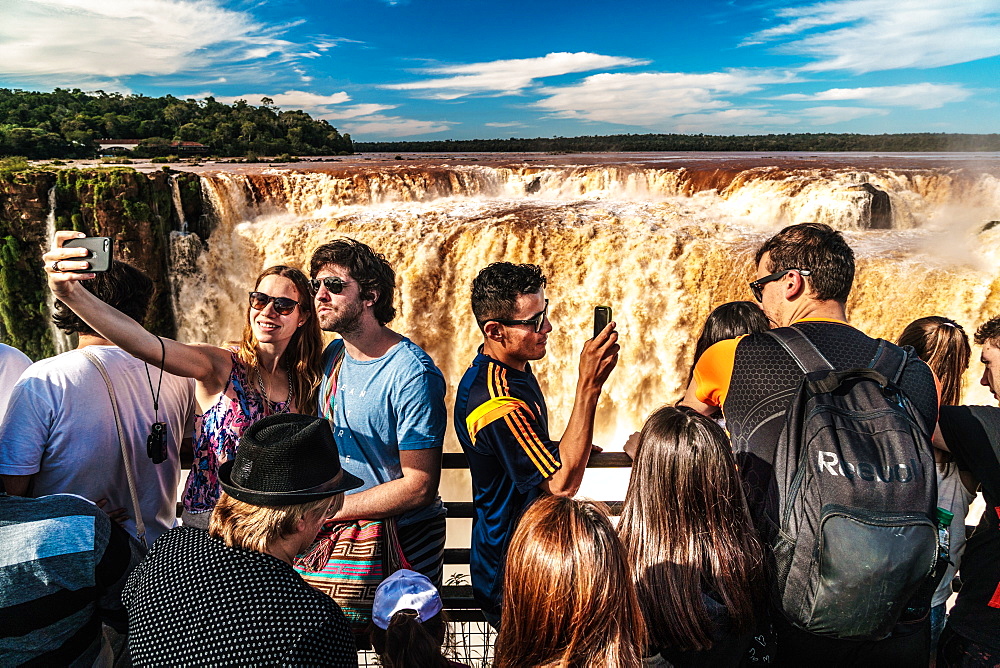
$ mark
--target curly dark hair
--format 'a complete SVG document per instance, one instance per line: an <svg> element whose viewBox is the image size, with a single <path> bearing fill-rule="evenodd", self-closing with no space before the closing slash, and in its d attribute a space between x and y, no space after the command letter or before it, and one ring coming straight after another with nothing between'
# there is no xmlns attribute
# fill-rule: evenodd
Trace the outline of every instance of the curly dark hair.
<svg viewBox="0 0 1000 668"><path fill-rule="evenodd" d="M995 345L1000 345L1000 316L995 316L980 326L975 333L974 340L976 345L982 345L989 342Z"/></svg>
<svg viewBox="0 0 1000 668"><path fill-rule="evenodd" d="M480 324L493 319L511 319L516 311L517 295L537 293L547 282L539 266L531 264L515 264L507 262L497 262L489 265L480 271L472 283L472 309L477 320Z"/></svg>
<svg viewBox="0 0 1000 668"><path fill-rule="evenodd" d="M310 261L310 278L315 278L319 271L329 264L339 265L347 269L351 277L359 283L362 293L362 297L374 299L373 313L380 324L385 325L394 319L396 312L393 302L395 286L395 273L383 254L375 252L372 248L361 242L351 238L344 237L322 245L315 250Z"/></svg>
<svg viewBox="0 0 1000 668"><path fill-rule="evenodd" d="M767 272L772 273L788 269L809 270L812 274L804 278L811 287L816 299L824 301L830 300L845 303L851 290L855 272L854 253L839 231L820 223L805 223L787 227L764 243L756 253L755 264L759 265L765 253L769 254Z"/></svg>
<svg viewBox="0 0 1000 668"><path fill-rule="evenodd" d="M114 260L108 271L97 273L95 278L80 283L102 301L110 305L141 324L145 321L150 302L155 290L153 281L140 270L125 262ZM76 334L97 335L97 333L60 300L56 300L52 319L55 325L66 334Z"/></svg>

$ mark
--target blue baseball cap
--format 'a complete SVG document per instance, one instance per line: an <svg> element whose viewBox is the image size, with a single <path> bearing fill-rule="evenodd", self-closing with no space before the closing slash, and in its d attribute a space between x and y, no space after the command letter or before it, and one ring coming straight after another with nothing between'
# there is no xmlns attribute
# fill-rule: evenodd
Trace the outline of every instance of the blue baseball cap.
<svg viewBox="0 0 1000 668"><path fill-rule="evenodd" d="M375 594L372 617L374 624L383 630L387 629L394 614L401 610L413 609L417 614L417 620L422 623L432 618L442 610L442 602L439 592L425 575L406 569L400 569L384 580L378 587Z"/></svg>

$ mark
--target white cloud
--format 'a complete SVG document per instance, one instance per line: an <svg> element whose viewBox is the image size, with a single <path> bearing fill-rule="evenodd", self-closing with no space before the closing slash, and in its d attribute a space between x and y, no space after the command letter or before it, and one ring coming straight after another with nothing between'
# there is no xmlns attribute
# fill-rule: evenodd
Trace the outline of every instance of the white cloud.
<svg viewBox="0 0 1000 668"><path fill-rule="evenodd" d="M584 52L570 53L548 53L543 57L464 64L445 65L417 70L421 73L450 76L397 84L388 84L380 87L394 90L431 91L425 95L433 99L450 100L474 94L516 94L534 85L536 79L608 68L627 67L647 64L649 61Z"/></svg>
<svg viewBox="0 0 1000 668"><path fill-rule="evenodd" d="M507 128L524 127L524 124L517 122L488 122L483 124L487 127L503 128Z"/></svg>
<svg viewBox="0 0 1000 668"><path fill-rule="evenodd" d="M804 109L795 113L807 116L811 125L832 125L849 121L868 116L884 116L890 114L888 110L859 107L833 106L822 106Z"/></svg>
<svg viewBox="0 0 1000 668"><path fill-rule="evenodd" d="M929 68L946 66L1000 55L1000 5L994 0L911 0L902 4L898 0L832 0L801 7L791 7L778 11L778 17L783 23L749 36L743 44L755 44L775 41L784 42L783 51L807 56L815 60L803 69L815 71L846 70L859 73L904 68Z"/></svg>
<svg viewBox="0 0 1000 668"><path fill-rule="evenodd" d="M338 107L329 111L322 117L329 120L336 119L355 119L365 117L372 116L380 112L390 110L395 108L399 105L391 105L372 103L361 104Z"/></svg>
<svg viewBox="0 0 1000 668"><path fill-rule="evenodd" d="M767 109L746 108L738 109L734 108L705 113L689 114L676 117L670 130L680 133L700 133L729 135L736 134L751 134L773 128L785 128L800 122L794 116L779 114Z"/></svg>
<svg viewBox="0 0 1000 668"><path fill-rule="evenodd" d="M296 46L281 37L282 32L292 26L267 27L246 13L225 8L220 0L27 0L4 0L0 5L0 69L9 77L44 80L72 77L113 78L135 75L159 76L210 71L226 63L236 63L273 57L290 58Z"/></svg>
<svg viewBox="0 0 1000 668"><path fill-rule="evenodd" d="M835 88L812 94L791 94L779 96L772 99L788 101L830 101L861 100L871 104L910 107L921 109L939 108L945 104L963 101L971 96L971 92L958 84L942 84L923 83L895 86L852 88Z"/></svg>
<svg viewBox="0 0 1000 668"><path fill-rule="evenodd" d="M306 91L290 90L282 93L248 93L232 96L214 96L217 101L229 104L241 99L253 105L261 104L260 100L265 97L272 99L275 105L283 110L303 110L318 119L329 120L356 119L396 108L396 105L369 103L343 105L352 99L347 93L342 91L328 95L323 95Z"/></svg>
<svg viewBox="0 0 1000 668"><path fill-rule="evenodd" d="M790 82L792 78L783 74L733 70L724 72L700 74L676 73L605 73L589 76L579 83L567 86L542 88L540 92L547 96L533 105L551 112L557 117L588 120L649 127L662 126L670 119L677 116L726 108L732 104L723 97L758 91L765 84Z"/></svg>
<svg viewBox="0 0 1000 668"><path fill-rule="evenodd" d="M374 115L360 120L360 122L346 124L341 129L351 134L354 140L363 140L358 135L389 137L401 137L435 133L446 131L457 123L446 121L428 121L391 116Z"/></svg>

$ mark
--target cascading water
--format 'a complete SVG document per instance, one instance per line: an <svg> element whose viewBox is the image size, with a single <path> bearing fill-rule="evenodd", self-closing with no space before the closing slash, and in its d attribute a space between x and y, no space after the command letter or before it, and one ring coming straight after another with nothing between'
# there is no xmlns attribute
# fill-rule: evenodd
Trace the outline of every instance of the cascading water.
<svg viewBox="0 0 1000 668"><path fill-rule="evenodd" d="M616 450L654 408L681 397L697 333L711 308L726 301L747 299L753 252L762 241L786 224L820 220L844 231L858 257L858 273L848 310L853 323L871 334L894 338L910 320L933 313L953 317L969 331L1000 309L1000 228L982 231L983 223L1000 217L1000 181L994 172L962 169L821 168L788 170L775 167L671 169L626 165L614 166L540 167L519 165L506 167L458 166L360 168L327 172L264 171L258 174L204 173L202 188L217 224L194 268L174 272L180 340L218 342L238 339L245 319L245 294L260 269L280 262L305 267L312 249L338 235L353 236L384 253L397 271L399 316L391 325L427 349L444 373L452 393L481 340L469 306L471 280L481 268L496 260L539 263L547 273L552 326L546 358L533 365L548 399L554 437L559 437L571 410L579 349L591 333L592 306L612 304L623 351L599 407L595 442ZM978 367L974 362L965 396L968 402L989 403L989 397L975 383ZM592 489L586 480L584 493L600 497L621 496ZM458 447L449 429L447 449Z"/></svg>
<svg viewBox="0 0 1000 668"><path fill-rule="evenodd" d="M49 295L46 301L47 309L47 316L55 353L59 354L73 349L74 345L72 338L57 327L51 319L54 312L54 299ZM52 245L56 229L56 189L54 185L48 192L48 213L46 217L46 227L45 244L42 250L44 255Z"/></svg>

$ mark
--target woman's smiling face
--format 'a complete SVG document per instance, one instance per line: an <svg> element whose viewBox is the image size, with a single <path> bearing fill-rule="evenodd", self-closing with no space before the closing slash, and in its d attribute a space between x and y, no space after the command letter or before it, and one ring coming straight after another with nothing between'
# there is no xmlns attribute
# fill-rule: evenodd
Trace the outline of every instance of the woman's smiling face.
<svg viewBox="0 0 1000 668"><path fill-rule="evenodd" d="M271 300L264 308L260 309L249 308L249 317L252 330L258 342L263 343L277 343L286 342L292 338L299 326L304 323L305 317L300 306L296 306L289 315L281 315L274 308L274 304ZM264 293L272 297L283 297L300 303L302 298L291 279L278 275L272 274L264 277L254 289L258 292Z"/></svg>

